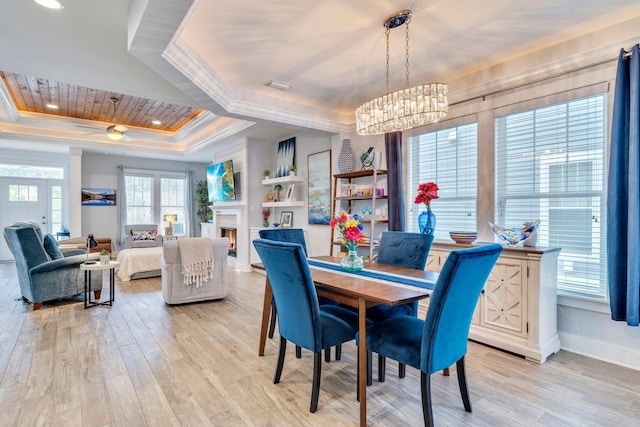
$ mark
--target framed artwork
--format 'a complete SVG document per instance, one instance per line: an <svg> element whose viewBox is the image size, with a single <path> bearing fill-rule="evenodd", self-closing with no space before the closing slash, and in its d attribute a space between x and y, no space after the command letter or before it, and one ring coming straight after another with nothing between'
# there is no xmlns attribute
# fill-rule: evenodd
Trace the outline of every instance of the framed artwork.
<svg viewBox="0 0 640 427"><path fill-rule="evenodd" d="M282 227L292 227L293 217L293 212L291 211L283 211L281 212L280 225Z"/></svg>
<svg viewBox="0 0 640 427"><path fill-rule="evenodd" d="M276 201L275 198L276 193L274 192L267 192L266 195L265 201L268 202L272 202Z"/></svg>
<svg viewBox="0 0 640 427"><path fill-rule="evenodd" d="M295 185L296 184L290 184L287 189L286 198L287 201L292 201Z"/></svg>
<svg viewBox="0 0 640 427"><path fill-rule="evenodd" d="M82 194L81 205L96 206L116 206L116 190L114 189L83 188L81 190Z"/></svg>
<svg viewBox="0 0 640 427"><path fill-rule="evenodd" d="M308 155L308 224L329 224L331 219L331 150L328 150Z"/></svg>
<svg viewBox="0 0 640 427"><path fill-rule="evenodd" d="M295 146L296 138L294 137L280 142L279 141L278 146L276 168L276 178L279 177L289 176L289 165L294 165Z"/></svg>

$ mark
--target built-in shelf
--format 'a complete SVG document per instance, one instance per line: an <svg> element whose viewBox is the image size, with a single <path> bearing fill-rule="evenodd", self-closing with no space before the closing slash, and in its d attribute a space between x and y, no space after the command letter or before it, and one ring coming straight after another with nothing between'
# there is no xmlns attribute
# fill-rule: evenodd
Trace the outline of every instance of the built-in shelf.
<svg viewBox="0 0 640 427"><path fill-rule="evenodd" d="M305 206L305 202L303 201L282 201L280 202L262 202L261 206L264 207L272 207L276 208L283 207L301 207Z"/></svg>
<svg viewBox="0 0 640 427"><path fill-rule="evenodd" d="M297 176L288 176L275 178L263 179L261 182L262 185L271 185L287 183L301 183L305 181L305 177L303 176L295 175Z"/></svg>

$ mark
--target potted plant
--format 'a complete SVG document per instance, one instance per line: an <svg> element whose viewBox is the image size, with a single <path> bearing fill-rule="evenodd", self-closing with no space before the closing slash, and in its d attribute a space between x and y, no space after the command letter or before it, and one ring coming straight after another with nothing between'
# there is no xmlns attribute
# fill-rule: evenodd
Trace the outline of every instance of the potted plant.
<svg viewBox="0 0 640 427"><path fill-rule="evenodd" d="M288 174L291 176L296 176L297 168L294 164L288 166L288 168L290 173Z"/></svg>
<svg viewBox="0 0 640 427"><path fill-rule="evenodd" d="M203 222L210 222L213 218L213 214L209 207L209 199L207 182L204 180L200 180L196 185L195 196L196 200L197 212L196 210L197 215L201 220Z"/></svg>
<svg viewBox="0 0 640 427"><path fill-rule="evenodd" d="M100 253L100 264L106 265L110 263L110 259L111 255L109 251L105 249L102 249Z"/></svg>
<svg viewBox="0 0 640 427"><path fill-rule="evenodd" d="M264 179L269 179L271 175L271 171L269 169L265 169L263 172L263 175Z"/></svg>

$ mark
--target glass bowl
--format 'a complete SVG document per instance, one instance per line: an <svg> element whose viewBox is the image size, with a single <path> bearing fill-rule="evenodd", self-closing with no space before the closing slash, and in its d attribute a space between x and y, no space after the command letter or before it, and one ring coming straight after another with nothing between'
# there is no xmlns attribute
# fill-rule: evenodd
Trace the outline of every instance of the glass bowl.
<svg viewBox="0 0 640 427"><path fill-rule="evenodd" d="M526 240L533 234L540 223L540 219L532 222L527 222L528 225L521 227L514 227L510 228L504 227L488 222L489 225L495 234L508 246L513 247Z"/></svg>

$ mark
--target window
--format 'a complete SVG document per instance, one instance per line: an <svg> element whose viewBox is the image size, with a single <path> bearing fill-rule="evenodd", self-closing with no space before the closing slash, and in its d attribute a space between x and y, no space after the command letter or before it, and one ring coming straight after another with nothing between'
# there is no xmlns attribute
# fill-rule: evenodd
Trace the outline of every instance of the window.
<svg viewBox="0 0 640 427"><path fill-rule="evenodd" d="M9 185L9 201L14 202L38 202L38 185Z"/></svg>
<svg viewBox="0 0 640 427"><path fill-rule="evenodd" d="M476 230L477 166L477 123L471 123L409 137L407 150L408 164L407 197L408 203L407 230L418 232L417 217L424 208L413 204L418 185L425 182L435 182L439 187L439 198L432 203L432 209L436 215L437 225L434 237L441 240L450 240L448 232L454 230Z"/></svg>
<svg viewBox="0 0 640 427"><path fill-rule="evenodd" d="M154 224L154 220L153 197L154 197L153 188L154 178L151 176L141 176L127 175L125 177L126 199L126 224Z"/></svg>
<svg viewBox="0 0 640 427"><path fill-rule="evenodd" d="M173 234L178 235L183 235L185 232L184 222L185 223L185 179L165 178L161 178L161 215L164 219L165 214L177 214L177 221L173 223ZM163 227L168 227L169 223L163 222Z"/></svg>
<svg viewBox="0 0 640 427"><path fill-rule="evenodd" d="M51 199L51 232L55 231L62 230L62 207L63 209L62 187L59 185L52 185L50 189Z"/></svg>
<svg viewBox="0 0 640 427"><path fill-rule="evenodd" d="M161 234L165 232L164 228L168 227L170 223L162 221L165 214L177 214L177 221L173 223L173 235L189 235L190 231L188 227L188 216L187 185L188 181L185 173L138 170L125 170L126 216L126 224L156 224L161 225Z"/></svg>
<svg viewBox="0 0 640 427"><path fill-rule="evenodd" d="M519 226L522 221L542 219L538 234L538 243L542 246L561 246L558 268L558 288L560 292L604 299L606 295L605 244L605 203L606 95L601 94L495 118L495 192L496 196L495 223L506 226Z"/></svg>

